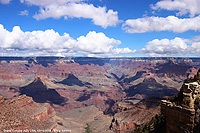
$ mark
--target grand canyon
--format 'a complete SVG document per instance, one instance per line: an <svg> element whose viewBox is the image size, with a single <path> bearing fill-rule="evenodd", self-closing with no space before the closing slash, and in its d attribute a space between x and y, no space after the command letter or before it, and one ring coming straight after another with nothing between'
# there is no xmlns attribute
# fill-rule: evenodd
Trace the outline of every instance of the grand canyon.
<svg viewBox="0 0 200 133"><path fill-rule="evenodd" d="M49 131L62 131L80 133L84 133L88 128L93 132L136 132L135 129L142 127L156 116L162 113L166 115L166 110L169 110L167 101L161 103L161 101L169 99L172 96L178 94L181 89L185 79L192 79L196 74L200 66L200 58L163 58L159 57L153 58L100 58L78 57L0 57L0 132L19 130L35 131L43 129Z"/></svg>

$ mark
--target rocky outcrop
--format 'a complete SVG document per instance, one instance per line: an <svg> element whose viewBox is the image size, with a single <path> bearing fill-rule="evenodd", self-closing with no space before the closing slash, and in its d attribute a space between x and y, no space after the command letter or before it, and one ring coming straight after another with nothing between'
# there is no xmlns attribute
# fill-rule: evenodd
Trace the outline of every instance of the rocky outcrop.
<svg viewBox="0 0 200 133"><path fill-rule="evenodd" d="M125 131L131 129L133 129L146 123L152 119L155 115L160 113L160 99L158 98L147 98L142 100L138 103L133 106L135 107L131 107L131 109L121 112L115 114L114 116L110 127L113 131L118 132Z"/></svg>
<svg viewBox="0 0 200 133"><path fill-rule="evenodd" d="M112 108L113 113L117 113L127 111L125 110L129 110L135 107L133 104L134 103L127 100L123 100L123 101L116 102Z"/></svg>
<svg viewBox="0 0 200 133"><path fill-rule="evenodd" d="M53 121L53 119L55 116L55 112L53 108L48 104L42 104L36 103L31 99L33 98L23 95L16 97L3 101L3 99L1 96L0 111L0 129L1 133L3 130L23 130L27 129L27 131L34 130L51 130L58 129L58 125Z"/></svg>
<svg viewBox="0 0 200 133"><path fill-rule="evenodd" d="M199 97L200 87L198 83L196 82L192 82L194 83L186 83L182 86L183 92L183 97L182 106L189 109L194 109L194 103L197 97Z"/></svg>
<svg viewBox="0 0 200 133"><path fill-rule="evenodd" d="M172 103L165 100L163 100L161 106L161 113L166 116L166 132L169 133L173 132L175 133L179 133L184 132L193 133L194 125L195 111L194 109L190 109L184 108L180 106L173 105Z"/></svg>
<svg viewBox="0 0 200 133"><path fill-rule="evenodd" d="M199 117L199 111L200 105L199 107L200 89L199 81L200 79L199 74L200 70L199 70L196 76L192 79L185 80L185 82L180 90L180 91L177 97L175 96L168 101L166 100L162 100L161 107L161 113L166 116L166 132L169 133L173 132L177 133L182 132L195 133L200 131L198 129L200 124ZM197 105L195 107L195 103L199 105Z"/></svg>
<svg viewBox="0 0 200 133"><path fill-rule="evenodd" d="M37 112L32 115L31 118L33 119L37 119L41 121L46 121L54 117L55 117L56 114L54 109L49 105L51 104L44 104L42 109L41 109Z"/></svg>

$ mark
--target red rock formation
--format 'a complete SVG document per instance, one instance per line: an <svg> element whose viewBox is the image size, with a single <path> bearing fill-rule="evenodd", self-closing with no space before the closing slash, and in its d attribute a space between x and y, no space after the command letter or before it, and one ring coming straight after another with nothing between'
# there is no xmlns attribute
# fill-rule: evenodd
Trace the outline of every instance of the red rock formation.
<svg viewBox="0 0 200 133"><path fill-rule="evenodd" d="M36 130L49 130L58 129L58 127L56 123L50 118L53 118L55 116L55 112L52 107L51 108L49 104L42 105L42 104L35 103L31 98L24 95L16 97L14 97L10 99L3 101L3 99L1 96L0 108L0 113L1 111L0 118L0 131L7 130L23 130L27 129L27 131Z"/></svg>
<svg viewBox="0 0 200 133"><path fill-rule="evenodd" d="M47 104L42 107L44 108L40 110L32 115L31 118L40 120L41 121L46 121L54 117L56 114L54 110L50 105L51 104Z"/></svg>
<svg viewBox="0 0 200 133"><path fill-rule="evenodd" d="M200 91L200 87L199 83L200 79L200 69L199 69L196 76L192 79L187 79L183 84L177 97L174 98L174 97L169 100L162 100L161 103L161 112L166 118L166 132L168 133L175 132L179 133L180 132L184 132L195 133L199 132L199 122L200 124L199 117L199 107Z"/></svg>
<svg viewBox="0 0 200 133"><path fill-rule="evenodd" d="M131 104L131 109L129 109L125 111L117 113L114 115L113 120L111 125L111 129L117 132L125 131L129 129L133 129L137 126L143 125L144 124L151 120L155 115L160 113L160 107L159 102L160 104L160 99L154 98L147 98L149 99L144 99L142 100L138 103L134 105L134 108ZM126 106L128 106L127 104Z"/></svg>
<svg viewBox="0 0 200 133"><path fill-rule="evenodd" d="M117 113L126 111L131 109L135 107L133 104L134 104L134 103L127 100L122 100L124 101L117 102L113 105L115 106L111 106L113 107L111 108L113 113Z"/></svg>

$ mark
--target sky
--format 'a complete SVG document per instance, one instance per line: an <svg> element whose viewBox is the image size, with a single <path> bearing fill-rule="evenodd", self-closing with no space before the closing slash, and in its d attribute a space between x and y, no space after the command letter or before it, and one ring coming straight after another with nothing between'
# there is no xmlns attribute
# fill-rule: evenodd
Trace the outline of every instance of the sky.
<svg viewBox="0 0 200 133"><path fill-rule="evenodd" d="M0 56L63 56L106 57L200 57L200 0L0 0Z"/></svg>

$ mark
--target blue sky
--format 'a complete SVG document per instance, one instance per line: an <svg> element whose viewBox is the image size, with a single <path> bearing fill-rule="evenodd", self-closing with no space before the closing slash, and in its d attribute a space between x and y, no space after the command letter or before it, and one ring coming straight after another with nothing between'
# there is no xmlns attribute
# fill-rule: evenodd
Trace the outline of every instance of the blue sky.
<svg viewBox="0 0 200 133"><path fill-rule="evenodd" d="M77 56L100 57L162 57L198 57L200 54L200 37L199 33L200 29L200 0L116 0L0 0L0 56Z"/></svg>

